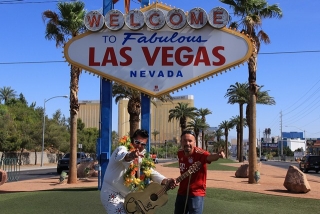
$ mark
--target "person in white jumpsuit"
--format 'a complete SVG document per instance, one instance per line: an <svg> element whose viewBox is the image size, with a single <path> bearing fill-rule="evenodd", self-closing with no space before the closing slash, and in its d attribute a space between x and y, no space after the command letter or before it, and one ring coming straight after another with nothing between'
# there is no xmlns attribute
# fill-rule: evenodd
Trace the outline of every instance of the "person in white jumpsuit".
<svg viewBox="0 0 320 214"><path fill-rule="evenodd" d="M130 164L137 158L143 155L145 151L145 147L149 136L147 131L145 130L138 129L131 138L131 142L135 150L131 152L128 150L126 146L120 146L115 149L110 158L104 177L100 194L101 201L108 214L126 214L124 207L124 199L127 194L130 193L130 189L124 185L124 179L123 177ZM172 189L176 186L175 179L168 179L155 170L151 169L151 180L158 183L163 185L169 182Z"/></svg>

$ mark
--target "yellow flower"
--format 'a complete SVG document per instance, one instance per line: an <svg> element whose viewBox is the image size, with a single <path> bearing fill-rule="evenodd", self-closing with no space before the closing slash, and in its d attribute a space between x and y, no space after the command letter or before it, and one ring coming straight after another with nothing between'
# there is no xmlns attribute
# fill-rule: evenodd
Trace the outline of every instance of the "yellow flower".
<svg viewBox="0 0 320 214"><path fill-rule="evenodd" d="M138 185L141 181L139 178L134 178L134 184Z"/></svg>
<svg viewBox="0 0 320 214"><path fill-rule="evenodd" d="M149 169L150 170L145 170L144 173L146 177L150 177L151 175L151 170Z"/></svg>

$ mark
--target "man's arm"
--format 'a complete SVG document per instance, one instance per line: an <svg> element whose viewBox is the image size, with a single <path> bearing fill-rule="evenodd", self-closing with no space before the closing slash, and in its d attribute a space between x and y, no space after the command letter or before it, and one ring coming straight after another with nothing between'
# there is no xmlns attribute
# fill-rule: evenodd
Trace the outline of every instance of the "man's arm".
<svg viewBox="0 0 320 214"><path fill-rule="evenodd" d="M216 161L220 158L225 158L225 154L223 152L211 154L208 156L207 157L207 161L210 162Z"/></svg>
<svg viewBox="0 0 320 214"><path fill-rule="evenodd" d="M129 162L140 156L140 157L144 157L145 156L141 153L139 153L139 150L135 150L131 152L129 152L127 153L124 159L126 162Z"/></svg>
<svg viewBox="0 0 320 214"><path fill-rule="evenodd" d="M135 159L135 157L134 152L128 152L125 157L124 160L127 162L129 162Z"/></svg>

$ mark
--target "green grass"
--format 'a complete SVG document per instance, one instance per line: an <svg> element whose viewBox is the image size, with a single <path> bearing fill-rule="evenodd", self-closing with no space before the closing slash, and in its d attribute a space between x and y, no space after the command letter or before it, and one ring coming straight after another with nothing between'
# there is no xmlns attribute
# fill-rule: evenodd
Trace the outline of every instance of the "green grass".
<svg viewBox="0 0 320 214"><path fill-rule="evenodd" d="M33 213L60 214L69 213L86 214L90 213L101 214L106 213L100 201L100 192L95 188L83 188L79 189L63 189L46 191L28 192L0 194L0 214L29 214ZM277 196L254 193L220 189L208 188L205 200L204 213L239 214L289 214L318 213L320 200ZM174 203L177 190L168 191L169 200L166 205L158 209L156 213L165 213L172 214L174 210Z"/></svg>
<svg viewBox="0 0 320 214"><path fill-rule="evenodd" d="M235 171L239 168L237 167L227 166L223 164L228 163L235 163L235 161L228 159L220 159L216 161L215 161L210 164L207 164L207 169L210 170L228 171ZM166 167L173 167L178 168L178 162L175 163L164 165Z"/></svg>

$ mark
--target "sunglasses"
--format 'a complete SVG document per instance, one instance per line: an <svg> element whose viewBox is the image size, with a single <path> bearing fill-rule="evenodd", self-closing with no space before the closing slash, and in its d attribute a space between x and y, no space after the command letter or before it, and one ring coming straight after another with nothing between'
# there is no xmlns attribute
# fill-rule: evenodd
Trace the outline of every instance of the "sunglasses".
<svg viewBox="0 0 320 214"><path fill-rule="evenodd" d="M189 130L186 130L182 132L181 137L186 134L190 134L194 136L195 137L196 137L195 133L193 131Z"/></svg>
<svg viewBox="0 0 320 214"><path fill-rule="evenodd" d="M138 140L134 140L134 143L138 145L145 146L146 146L146 143L143 143Z"/></svg>

